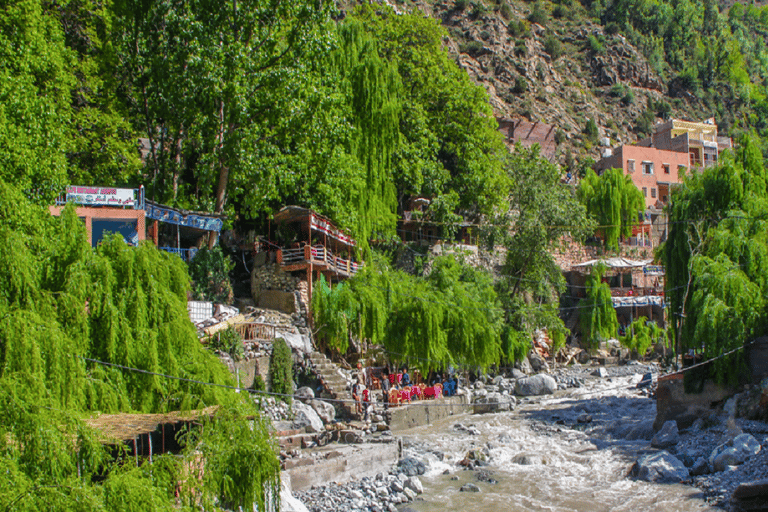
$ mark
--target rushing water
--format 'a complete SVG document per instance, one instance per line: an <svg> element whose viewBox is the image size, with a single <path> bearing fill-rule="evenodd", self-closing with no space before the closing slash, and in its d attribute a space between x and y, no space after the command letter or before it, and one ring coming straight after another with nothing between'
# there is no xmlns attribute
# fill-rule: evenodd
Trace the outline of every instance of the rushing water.
<svg viewBox="0 0 768 512"><path fill-rule="evenodd" d="M418 512L475 511L671 511L716 510L707 504L698 490L688 485L648 483L627 478L626 474L639 454L648 448L648 441L629 441L611 435L611 431L624 430L653 420L655 403L626 389L632 379L612 379L613 388L601 393L595 389L568 391L553 399L521 404L512 412L481 415L459 415L402 433L406 442L406 455L413 455L427 464L427 472L421 479L425 494L406 507ZM482 450L488 455L488 465L481 467L496 483L478 480L478 471L468 471L457 465L470 450ZM464 483L475 483L481 492L459 492ZM453 427L457 424L474 427L479 433L471 434ZM593 418L588 425L578 424L577 417L586 413ZM526 464L521 464L521 456L527 456Z"/></svg>

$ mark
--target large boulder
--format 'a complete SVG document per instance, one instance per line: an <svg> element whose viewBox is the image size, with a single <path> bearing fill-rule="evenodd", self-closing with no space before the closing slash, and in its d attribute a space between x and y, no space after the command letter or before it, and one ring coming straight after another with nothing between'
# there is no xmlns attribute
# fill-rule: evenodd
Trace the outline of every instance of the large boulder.
<svg viewBox="0 0 768 512"><path fill-rule="evenodd" d="M676 445L679 440L679 433L676 421L672 420L665 422L661 430L655 435L651 441L651 446L658 448L667 448Z"/></svg>
<svg viewBox="0 0 768 512"><path fill-rule="evenodd" d="M689 471L681 461L666 451L656 452L658 453L647 454L641 457L633 466L631 470L631 475L642 480L651 482L668 483L678 483L689 478Z"/></svg>
<svg viewBox="0 0 768 512"><path fill-rule="evenodd" d="M297 389L294 393L295 398L304 401L311 400L315 398L315 394L313 389L307 386L304 386Z"/></svg>
<svg viewBox="0 0 768 512"><path fill-rule="evenodd" d="M308 403L315 411L323 422L324 424L328 424L333 422L335 418L336 412L335 407L331 404L327 402L320 400L312 400Z"/></svg>
<svg viewBox="0 0 768 512"><path fill-rule="evenodd" d="M754 511L759 510L768 510L768 478L762 480L740 484L733 493L731 499L731 510L737 511L748 510Z"/></svg>
<svg viewBox="0 0 768 512"><path fill-rule="evenodd" d="M473 406L473 411L475 414L479 414L504 411L510 410L514 404L514 397L496 392L486 394L486 396L480 396L475 399Z"/></svg>
<svg viewBox="0 0 768 512"><path fill-rule="evenodd" d="M276 331L276 336L284 339L288 345L293 351L306 354L310 354L313 350L311 341L308 336L296 333L281 331Z"/></svg>
<svg viewBox="0 0 768 512"><path fill-rule="evenodd" d="M545 374L538 374L533 376L517 380L515 390L515 394L525 396L551 394L557 390L557 381L552 377Z"/></svg>
<svg viewBox="0 0 768 512"><path fill-rule="evenodd" d="M760 452L761 448L760 444L754 437L749 434L740 434L733 439L715 448L710 455L709 460L709 464L714 471L723 471L729 466L735 466L744 463L746 460Z"/></svg>
<svg viewBox="0 0 768 512"><path fill-rule="evenodd" d="M549 371L549 366L546 360L539 354L535 350L531 350L528 355L528 359L532 368L536 372L545 372Z"/></svg>
<svg viewBox="0 0 768 512"><path fill-rule="evenodd" d="M408 477L423 475L426 471L426 466L421 462L413 458L409 457L398 461L398 470L402 473Z"/></svg>
<svg viewBox="0 0 768 512"><path fill-rule="evenodd" d="M282 481L280 495L280 512L309 512L305 505L299 500L292 495L292 494L286 478L281 478Z"/></svg>
<svg viewBox="0 0 768 512"><path fill-rule="evenodd" d="M323 422L316 412L311 406L295 400L293 404L294 417L294 421L293 425L295 429L305 428L308 433L314 433L325 431Z"/></svg>

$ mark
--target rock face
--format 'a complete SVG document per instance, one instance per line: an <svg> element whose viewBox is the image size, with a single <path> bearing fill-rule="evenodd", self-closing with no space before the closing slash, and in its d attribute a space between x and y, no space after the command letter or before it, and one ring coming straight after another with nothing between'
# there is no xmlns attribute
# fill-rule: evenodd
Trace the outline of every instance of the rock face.
<svg viewBox="0 0 768 512"><path fill-rule="evenodd" d="M515 389L515 394L525 396L551 394L557 390L557 383L553 377L543 374L539 374L533 376L518 380Z"/></svg>
<svg viewBox="0 0 768 512"><path fill-rule="evenodd" d="M682 462L672 455L665 451L649 454L641 457L633 466L631 470L631 475L643 480L651 482L668 483L678 483L689 478L689 471Z"/></svg>
<svg viewBox="0 0 768 512"><path fill-rule="evenodd" d="M651 446L658 448L667 448L676 445L679 440L679 433L677 423L673 420L665 422L661 430L655 435L651 441Z"/></svg>

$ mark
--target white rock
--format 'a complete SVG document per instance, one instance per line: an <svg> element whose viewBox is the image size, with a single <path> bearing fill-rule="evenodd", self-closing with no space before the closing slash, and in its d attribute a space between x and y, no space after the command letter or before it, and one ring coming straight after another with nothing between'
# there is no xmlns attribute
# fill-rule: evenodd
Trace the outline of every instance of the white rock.
<svg viewBox="0 0 768 512"><path fill-rule="evenodd" d="M418 477L412 476L407 479L405 483L405 488L411 490L417 494L423 494L423 487Z"/></svg>

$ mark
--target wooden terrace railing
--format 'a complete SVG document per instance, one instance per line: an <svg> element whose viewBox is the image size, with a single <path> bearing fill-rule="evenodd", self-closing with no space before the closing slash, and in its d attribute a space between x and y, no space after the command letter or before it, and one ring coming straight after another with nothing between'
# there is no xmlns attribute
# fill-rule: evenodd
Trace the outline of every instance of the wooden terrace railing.
<svg viewBox="0 0 768 512"><path fill-rule="evenodd" d="M278 249L277 260L282 267L307 264L311 263L321 269L332 271L342 275L351 276L356 274L359 269L360 264L349 259L342 258L335 255L325 247L321 246L313 246L305 245L304 247L292 249Z"/></svg>
<svg viewBox="0 0 768 512"><path fill-rule="evenodd" d="M270 341L275 339L276 326L272 324L261 323L257 322L244 322L233 325L234 329L240 334L244 342L257 341Z"/></svg>

